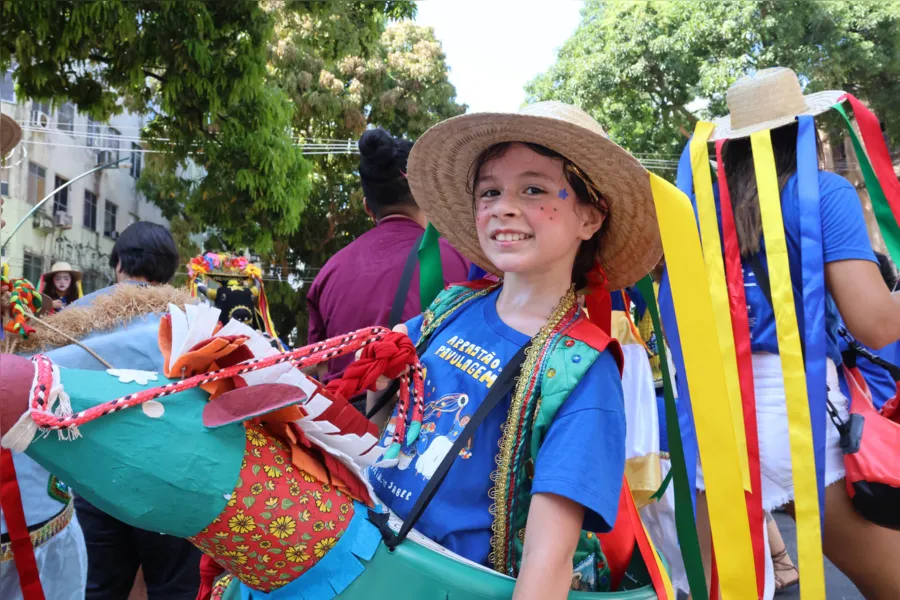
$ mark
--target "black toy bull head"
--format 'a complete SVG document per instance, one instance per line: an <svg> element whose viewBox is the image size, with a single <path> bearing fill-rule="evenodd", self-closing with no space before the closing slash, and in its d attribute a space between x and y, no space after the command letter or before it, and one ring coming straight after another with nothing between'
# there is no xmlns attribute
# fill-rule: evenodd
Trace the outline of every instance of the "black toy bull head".
<svg viewBox="0 0 900 600"><path fill-rule="evenodd" d="M258 289L247 282L242 283L232 278L217 288L212 288L202 285L198 286L199 292L206 296L221 312L219 319L224 325L231 319L241 322L261 331L263 330L256 307L259 294Z"/></svg>

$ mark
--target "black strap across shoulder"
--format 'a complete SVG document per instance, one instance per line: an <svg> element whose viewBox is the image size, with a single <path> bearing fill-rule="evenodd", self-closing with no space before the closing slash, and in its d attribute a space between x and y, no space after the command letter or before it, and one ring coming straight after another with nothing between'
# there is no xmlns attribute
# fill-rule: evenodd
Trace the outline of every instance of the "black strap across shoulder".
<svg viewBox="0 0 900 600"><path fill-rule="evenodd" d="M392 329L401 322L403 311L418 260L418 250L424 236L424 232L416 240L407 258L391 308L388 321L388 328ZM370 419L387 405L390 400L396 395L399 389L399 382L395 380L378 399L371 410L365 412L366 419Z"/></svg>
<svg viewBox="0 0 900 600"><path fill-rule="evenodd" d="M411 250L407 258L401 277L391 308L389 315L388 327L392 328L400 322L412 280L418 260L418 250L425 234L423 233L418 237Z"/></svg>
<svg viewBox="0 0 900 600"><path fill-rule="evenodd" d="M387 547L392 550L406 538L431 501L462 449L474 435L475 431L488 415L502 400L512 388L524 361L527 349L532 343L527 343L516 354L505 366L483 401L441 462L404 521L399 532L395 535L388 525L388 514L369 511L369 520L377 526Z"/></svg>

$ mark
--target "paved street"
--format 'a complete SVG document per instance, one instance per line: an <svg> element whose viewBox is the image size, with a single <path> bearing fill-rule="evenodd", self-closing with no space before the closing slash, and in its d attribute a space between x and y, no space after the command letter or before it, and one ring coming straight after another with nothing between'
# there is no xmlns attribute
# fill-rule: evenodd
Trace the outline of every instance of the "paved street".
<svg viewBox="0 0 900 600"><path fill-rule="evenodd" d="M826 559L826 584L827 600L862 600L863 597L853 584ZM796 530L794 521L784 513L775 513L776 520L790 554L796 565L797 552L796 541ZM778 599L800 598L799 585L791 590L775 596Z"/></svg>

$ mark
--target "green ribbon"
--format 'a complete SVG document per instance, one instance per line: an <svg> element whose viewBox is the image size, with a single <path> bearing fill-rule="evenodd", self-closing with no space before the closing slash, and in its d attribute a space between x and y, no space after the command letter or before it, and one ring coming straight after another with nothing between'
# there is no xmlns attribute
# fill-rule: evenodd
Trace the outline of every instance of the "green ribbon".
<svg viewBox="0 0 900 600"><path fill-rule="evenodd" d="M444 282L439 241L440 235L433 225L429 223L421 240L417 254L419 263L420 293L421 310L424 312L431 304L444 287Z"/></svg>
<svg viewBox="0 0 900 600"><path fill-rule="evenodd" d="M885 196L884 192L860 141L843 106L839 103L831 107L841 114L847 127L872 205L874 214L886 246L891 258L895 264L900 264L900 229Z"/></svg>
<svg viewBox="0 0 900 600"><path fill-rule="evenodd" d="M674 479L675 509L676 531L693 600L709 600L693 509L693 502L684 454L684 450L670 373L665 340L662 329L658 306L652 279L647 275L637 283L637 288L642 295L650 313L656 337L662 375L671 468L666 480L654 496L662 496L670 479Z"/></svg>
<svg viewBox="0 0 900 600"><path fill-rule="evenodd" d="M673 478L674 470L670 469L658 490L649 498L652 500L657 500L661 499L667 490L668 487Z"/></svg>

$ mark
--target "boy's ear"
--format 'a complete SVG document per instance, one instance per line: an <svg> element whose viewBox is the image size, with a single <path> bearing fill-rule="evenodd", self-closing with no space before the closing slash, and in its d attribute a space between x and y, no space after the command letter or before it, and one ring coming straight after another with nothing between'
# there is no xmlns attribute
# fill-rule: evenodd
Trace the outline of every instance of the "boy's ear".
<svg viewBox="0 0 900 600"><path fill-rule="evenodd" d="M580 212L581 222L581 230L578 237L586 241L593 237L602 226L607 217L599 210L592 206L583 206Z"/></svg>

